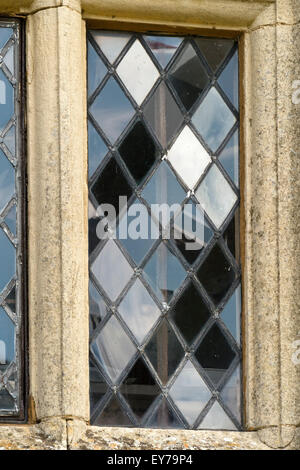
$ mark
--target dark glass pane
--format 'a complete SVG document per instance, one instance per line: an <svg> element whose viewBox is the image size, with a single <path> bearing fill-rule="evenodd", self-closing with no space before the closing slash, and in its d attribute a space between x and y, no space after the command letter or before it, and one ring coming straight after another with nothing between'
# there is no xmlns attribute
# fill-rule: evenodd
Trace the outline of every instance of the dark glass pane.
<svg viewBox="0 0 300 470"><path fill-rule="evenodd" d="M89 96L95 91L97 87L103 79L107 71L107 69L102 60L95 50L91 43L88 41L88 92Z"/></svg>
<svg viewBox="0 0 300 470"><path fill-rule="evenodd" d="M108 313L109 310L105 302L95 286L91 280L89 283L89 307L90 329L90 334L91 334Z"/></svg>
<svg viewBox="0 0 300 470"><path fill-rule="evenodd" d="M215 304L219 303L227 293L235 278L235 272L218 244L216 244L211 251L208 256L198 270L197 275L200 281L210 296L213 300Z"/></svg>
<svg viewBox="0 0 300 470"><path fill-rule="evenodd" d="M236 340L238 344L240 344L241 322L241 286L239 285L225 306L220 316L220 317L233 336Z"/></svg>
<svg viewBox="0 0 300 470"><path fill-rule="evenodd" d="M239 187L239 135L237 130L230 139L224 149L219 156L219 160L226 171L230 177L237 187Z"/></svg>
<svg viewBox="0 0 300 470"><path fill-rule="evenodd" d="M114 207L116 211L117 216L119 212L119 196L125 196L129 199L132 193L132 190L122 171L120 167L114 158L111 158L107 164L104 169L98 177L91 188L93 194L99 205L102 204L110 204Z"/></svg>
<svg viewBox="0 0 300 470"><path fill-rule="evenodd" d="M2 307L0 307L0 373L3 373L8 366L15 358L15 328L14 324L10 318ZM1 404L2 409L2 401Z"/></svg>
<svg viewBox="0 0 300 470"><path fill-rule="evenodd" d="M16 253L15 249L2 229L0 229L0 293L5 287L11 279L15 275L16 269Z"/></svg>
<svg viewBox="0 0 300 470"><path fill-rule="evenodd" d="M183 118L182 114L179 108L166 85L163 81L157 88L152 96L144 108L144 116L157 137L163 148L167 147L167 145L181 125Z"/></svg>
<svg viewBox="0 0 300 470"><path fill-rule="evenodd" d="M139 343L141 344L151 328L160 316L160 310L146 289L141 281L138 278L131 287L119 305L118 310L123 319L132 332Z"/></svg>
<svg viewBox="0 0 300 470"><path fill-rule="evenodd" d="M183 267L176 257L167 247L165 243L161 243L145 266L144 271L145 276L158 298L162 301L169 302L173 296L174 292L178 289L186 277L186 273Z"/></svg>
<svg viewBox="0 0 300 470"><path fill-rule="evenodd" d="M114 143L123 131L133 116L134 114L134 109L114 78L110 78L97 96L95 100L89 108L92 115L106 134L109 140Z"/></svg>
<svg viewBox="0 0 300 470"><path fill-rule="evenodd" d="M223 72L222 72L218 81L221 87L229 98L234 106L238 109L239 105L239 91L238 68L238 55L237 50L234 55L228 64L225 68Z"/></svg>
<svg viewBox="0 0 300 470"><path fill-rule="evenodd" d="M236 253L236 241L238 234L236 234L236 217L233 217L228 226L224 232L223 237L226 244L234 257L235 257Z"/></svg>
<svg viewBox="0 0 300 470"><path fill-rule="evenodd" d="M229 344L228 341L218 325L214 324L210 329L200 344L195 354L196 357L200 364L205 370L208 376L216 387L231 364L236 355Z"/></svg>
<svg viewBox="0 0 300 470"><path fill-rule="evenodd" d="M179 429L184 427L177 416L168 403L166 399L163 399L158 409L147 423L147 427L154 428L162 429L175 428Z"/></svg>
<svg viewBox="0 0 300 470"><path fill-rule="evenodd" d="M106 154L108 149L102 138L91 123L90 121L88 124L88 147L89 169L89 177L91 177L103 159Z"/></svg>
<svg viewBox="0 0 300 470"><path fill-rule="evenodd" d="M213 405L208 412L199 426L198 429L209 430L237 430L236 426L233 423L221 406L216 400Z"/></svg>
<svg viewBox="0 0 300 470"><path fill-rule="evenodd" d="M144 36L145 40L149 46L152 52L162 67L165 68L173 56L183 39L178 37L164 36Z"/></svg>
<svg viewBox="0 0 300 470"><path fill-rule="evenodd" d="M10 291L5 300L6 303L12 312L16 313L16 286L14 285L12 289Z"/></svg>
<svg viewBox="0 0 300 470"><path fill-rule="evenodd" d="M1 27L0 30L0 48L1 50L4 46L6 44L13 33L13 29L11 28Z"/></svg>
<svg viewBox="0 0 300 470"><path fill-rule="evenodd" d="M224 61L233 46L234 42L235 41L227 39L205 38L196 38L195 41L197 45L200 49L205 58L214 73Z"/></svg>
<svg viewBox="0 0 300 470"><path fill-rule="evenodd" d="M160 390L149 370L142 359L138 359L127 376L120 388L121 392L131 407L136 416L137 416L140 420L158 395Z"/></svg>
<svg viewBox="0 0 300 470"><path fill-rule="evenodd" d="M97 368L94 364L90 362L90 409L91 415L92 415L96 407L105 394L108 388L108 387L103 377L100 373Z"/></svg>
<svg viewBox="0 0 300 470"><path fill-rule="evenodd" d="M159 155L159 150L146 127L141 121L137 121L129 131L123 140L119 147L119 151L122 158L126 164L137 183L140 183L151 169Z"/></svg>
<svg viewBox="0 0 300 470"><path fill-rule="evenodd" d="M203 211L191 201L190 201L184 205L184 210L174 219L174 240L177 246L187 261L191 264L195 262L201 252L208 244L213 236L213 232Z"/></svg>
<svg viewBox="0 0 300 470"><path fill-rule="evenodd" d="M0 213L7 204L11 199L15 192L15 173L13 167L4 154L0 149ZM0 114L1 116L1 111Z"/></svg>
<svg viewBox="0 0 300 470"><path fill-rule="evenodd" d="M119 400L114 396L110 401L103 411L91 424L98 426L124 426L129 427L132 425L129 418L122 409Z"/></svg>
<svg viewBox="0 0 300 470"><path fill-rule="evenodd" d="M14 112L14 92L13 88L11 84L4 74L0 68L0 130L2 131L8 123L12 117Z"/></svg>
<svg viewBox="0 0 300 470"><path fill-rule="evenodd" d="M0 390L0 397L1 409L6 410L14 410L15 408L15 402L13 398L8 392L8 391L3 388L3 389ZM0 371L1 369L1 362L0 364Z"/></svg>
<svg viewBox="0 0 300 470"><path fill-rule="evenodd" d="M200 332L210 316L210 312L193 283L190 283L188 287L180 297L176 303L170 315L183 336L187 343L190 344Z"/></svg>
<svg viewBox="0 0 300 470"><path fill-rule="evenodd" d="M136 350L132 342L124 331L117 319L113 316L109 320L92 343L91 348L94 355L103 368L103 369L109 376L113 382L116 382L123 371L135 354Z"/></svg>
<svg viewBox="0 0 300 470"><path fill-rule="evenodd" d="M190 361L188 361L176 379L170 390L170 395L176 405L190 426L192 426L199 415L211 397L211 393L203 380L200 376L198 372Z"/></svg>
<svg viewBox="0 0 300 470"><path fill-rule="evenodd" d="M220 395L224 403L230 410L237 419L240 424L241 422L241 375L240 366L238 366L222 390Z"/></svg>
<svg viewBox="0 0 300 470"><path fill-rule="evenodd" d="M215 153L237 120L218 92L215 87L212 87L193 115L192 122L197 130L211 150Z"/></svg>
<svg viewBox="0 0 300 470"><path fill-rule="evenodd" d="M100 217L98 216L96 211L91 201L89 201L88 206L89 207L88 212L89 217L88 224L88 228L89 250L89 254L91 254L99 243L100 239L98 238L96 230L97 230L97 226L100 221Z"/></svg>
<svg viewBox="0 0 300 470"><path fill-rule="evenodd" d="M147 345L145 351L153 366L157 372L163 384L165 386L169 379L175 371L184 355L184 351L173 330L169 324L164 320L156 331Z"/></svg>
<svg viewBox="0 0 300 470"><path fill-rule="evenodd" d="M209 80L204 67L192 46L189 43L183 50L172 66L169 72L169 79L174 87L183 104L188 111L191 108L208 84Z"/></svg>

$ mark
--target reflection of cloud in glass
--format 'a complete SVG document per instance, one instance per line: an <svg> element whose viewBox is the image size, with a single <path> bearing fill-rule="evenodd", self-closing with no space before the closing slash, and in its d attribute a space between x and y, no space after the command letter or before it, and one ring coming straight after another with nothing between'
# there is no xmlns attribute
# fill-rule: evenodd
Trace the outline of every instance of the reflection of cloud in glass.
<svg viewBox="0 0 300 470"><path fill-rule="evenodd" d="M5 311L1 306L0 309L0 365L7 365L14 360L15 356L14 337L14 324L8 316Z"/></svg>
<svg viewBox="0 0 300 470"><path fill-rule="evenodd" d="M171 386L170 395L190 425L192 425L212 395L209 390L193 365L189 360L180 373L172 387Z"/></svg>
<svg viewBox="0 0 300 470"><path fill-rule="evenodd" d="M219 160L226 171L233 181L238 188L239 186L239 135L237 130L229 141L224 149L219 156Z"/></svg>
<svg viewBox="0 0 300 470"><path fill-rule="evenodd" d="M135 353L136 350L132 342L126 334L121 326L115 317L111 317L98 336L92 344L92 350L113 382L116 381Z"/></svg>
<svg viewBox="0 0 300 470"><path fill-rule="evenodd" d="M216 401L211 408L198 428L199 429L205 429L232 430L236 430L237 428L226 414L225 412L218 402Z"/></svg>
<svg viewBox="0 0 300 470"><path fill-rule="evenodd" d="M221 393L221 397L226 406L228 407L239 422L241 422L241 391L240 370L240 366L238 366L227 383L223 389Z"/></svg>
<svg viewBox="0 0 300 470"><path fill-rule="evenodd" d="M200 203L217 228L219 228L225 220L236 201L237 197L216 165L213 165L200 185L195 194Z"/></svg>
<svg viewBox="0 0 300 470"><path fill-rule="evenodd" d="M110 62L113 63L127 43L131 35L125 32L97 31L95 30L90 32L102 51Z"/></svg>
<svg viewBox="0 0 300 470"><path fill-rule="evenodd" d="M239 285L227 303L224 309L221 314L221 318L233 336L236 340L239 345L240 343L240 329L241 307L241 286Z"/></svg>
<svg viewBox="0 0 300 470"><path fill-rule="evenodd" d="M137 280L130 289L118 308L120 314L139 342L140 344L146 335L160 315L160 311L143 285L140 280Z"/></svg>
<svg viewBox="0 0 300 470"><path fill-rule="evenodd" d="M113 144L120 135L134 114L134 109L114 78L110 78L92 104L90 108L91 113L101 127L104 131Z"/></svg>

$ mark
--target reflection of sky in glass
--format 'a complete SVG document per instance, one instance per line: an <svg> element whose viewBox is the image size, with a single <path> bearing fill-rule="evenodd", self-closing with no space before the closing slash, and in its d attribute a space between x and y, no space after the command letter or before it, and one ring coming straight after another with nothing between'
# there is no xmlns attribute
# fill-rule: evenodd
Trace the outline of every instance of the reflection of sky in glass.
<svg viewBox="0 0 300 470"><path fill-rule="evenodd" d="M99 55L96 52L93 46L88 41L88 91L89 97L93 93L104 77L107 71L107 69Z"/></svg>
<svg viewBox="0 0 300 470"><path fill-rule="evenodd" d="M226 146L219 156L219 160L226 171L230 177L237 187L239 187L239 135L237 130L230 139Z"/></svg>
<svg viewBox="0 0 300 470"><path fill-rule="evenodd" d="M5 76L1 69L0 72L0 130L3 130L12 116L14 112L14 94L13 87Z"/></svg>
<svg viewBox="0 0 300 470"><path fill-rule="evenodd" d="M137 103L140 105L158 78L159 74L157 69L142 45L139 40L136 40L117 67L117 73Z"/></svg>
<svg viewBox="0 0 300 470"><path fill-rule="evenodd" d="M143 285L140 280L137 280L129 290L125 297L117 309L137 339L140 344L146 335L160 315L160 311Z"/></svg>
<svg viewBox="0 0 300 470"><path fill-rule="evenodd" d="M219 228L225 220L236 201L237 197L215 164L213 165L200 185L195 194L200 203L217 228Z"/></svg>
<svg viewBox="0 0 300 470"><path fill-rule="evenodd" d="M120 135L134 114L134 109L114 78L110 78L93 103L90 108L90 112L104 131L113 144Z"/></svg>
<svg viewBox="0 0 300 470"><path fill-rule="evenodd" d="M190 425L192 425L212 395L192 363L188 361L172 386L170 391L170 395Z"/></svg>
<svg viewBox="0 0 300 470"><path fill-rule="evenodd" d="M4 232L0 228L0 293L12 277L14 276L16 268L16 256L15 249Z"/></svg>
<svg viewBox="0 0 300 470"><path fill-rule="evenodd" d="M213 236L213 232L208 223L204 213L199 205L195 205L193 201L190 201L184 205L184 210L174 218L174 238L178 237L179 241L181 238L195 241L197 245L188 245L189 248L197 249L199 250L206 246L212 237Z"/></svg>
<svg viewBox="0 0 300 470"><path fill-rule="evenodd" d="M0 149L0 212L5 207L10 200L13 195L15 191L15 177L14 170L11 164L5 156L3 152Z"/></svg>
<svg viewBox="0 0 300 470"><path fill-rule="evenodd" d="M14 204L9 211L5 219L5 222L11 231L13 235L16 235L16 215L17 217L16 205Z"/></svg>
<svg viewBox="0 0 300 470"><path fill-rule="evenodd" d="M100 284L112 300L115 300L121 292L129 280L133 273L133 270L113 240L108 240L108 241L92 265L91 270Z"/></svg>
<svg viewBox="0 0 300 470"><path fill-rule="evenodd" d="M198 428L199 429L206 429L211 430L209 429L228 430L235 430L237 429L218 402L216 401L211 408Z"/></svg>
<svg viewBox="0 0 300 470"><path fill-rule="evenodd" d="M169 301L172 297L175 291L182 283L186 277L186 273L183 267L175 255L170 252L165 243L161 243L150 259L147 263L144 269L144 273L148 281L154 290L159 299L163 301Z"/></svg>
<svg viewBox="0 0 300 470"><path fill-rule="evenodd" d="M13 155L15 155L15 133L15 126L11 126L11 127L4 137L3 140L5 144L9 150L12 154Z"/></svg>
<svg viewBox="0 0 300 470"><path fill-rule="evenodd" d="M241 286L239 285L227 303L224 309L221 314L221 318L233 336L236 340L239 345L240 343L240 328L241 306Z"/></svg>
<svg viewBox="0 0 300 470"><path fill-rule="evenodd" d="M144 38L151 49L154 55L163 68L168 64L175 52L178 47L182 41L182 38L177 37L163 36L144 36Z"/></svg>
<svg viewBox="0 0 300 470"><path fill-rule="evenodd" d="M14 74L14 47L10 47L8 51L5 55L3 59L3 61L6 65L11 73Z"/></svg>
<svg viewBox="0 0 300 470"><path fill-rule="evenodd" d="M103 140L92 124L88 121L88 142L89 174L89 178L97 168L107 152L108 149Z"/></svg>
<svg viewBox="0 0 300 470"><path fill-rule="evenodd" d="M223 71L218 81L221 87L226 94L237 110L239 106L239 91L238 68L238 52L236 51L234 55Z"/></svg>
<svg viewBox="0 0 300 470"><path fill-rule="evenodd" d="M10 37L13 33L13 29L12 28L8 28L2 27L0 29L0 49L2 49L5 44L6 44Z"/></svg>
<svg viewBox="0 0 300 470"><path fill-rule="evenodd" d="M240 370L240 366L238 366L227 383L223 389L220 394L222 399L225 404L231 411L240 423L241 421L241 389Z"/></svg>
<svg viewBox="0 0 300 470"><path fill-rule="evenodd" d="M115 317L111 317L92 344L92 349L95 355L113 382L115 382L135 353L136 351L132 342L124 331L117 319Z"/></svg>
<svg viewBox="0 0 300 470"><path fill-rule="evenodd" d="M5 311L1 306L0 309L0 365L7 365L14 360L15 354L15 347L14 328L14 324L8 316Z"/></svg>
<svg viewBox="0 0 300 470"><path fill-rule="evenodd" d="M207 152L201 144L200 142L188 126L186 126L181 133L167 154L168 159L174 168L189 188L193 188L200 177L211 160Z"/></svg>
<svg viewBox="0 0 300 470"><path fill-rule="evenodd" d="M233 126L236 120L234 116L217 91L213 86L196 111L192 119L192 122L205 141L214 153L219 147Z"/></svg>
<svg viewBox="0 0 300 470"><path fill-rule="evenodd" d="M127 43L131 35L125 32L96 31L90 31L93 37L99 46L102 51L110 62L113 63L119 55Z"/></svg>

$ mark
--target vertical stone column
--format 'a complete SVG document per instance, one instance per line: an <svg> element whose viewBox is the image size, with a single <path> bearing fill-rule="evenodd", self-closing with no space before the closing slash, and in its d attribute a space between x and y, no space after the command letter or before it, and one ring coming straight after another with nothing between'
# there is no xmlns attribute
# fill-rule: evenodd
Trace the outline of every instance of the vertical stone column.
<svg viewBox="0 0 300 470"><path fill-rule="evenodd" d="M27 25L28 161L29 286L29 348L31 401L34 405L37 420L42 422L56 418L66 424L65 419L89 420L88 402L88 254L87 229L87 157L85 75L85 33L79 1L69 0L42 2L38 0L32 6L32 13L28 16Z"/></svg>
<svg viewBox="0 0 300 470"><path fill-rule="evenodd" d="M300 149L299 112L292 103L292 83L299 75L299 24L293 19L300 6L293 0L277 0L276 5L272 6L256 19L245 39L246 62L244 87L246 91L246 125L245 129L246 151L246 184L244 190L246 204L246 238L245 283L246 287L245 316L247 336L245 341L246 355L246 428L258 430L261 440L271 447L285 447L295 439L297 420L299 425L299 366L293 363L293 343L299 330L299 157L293 154Z"/></svg>

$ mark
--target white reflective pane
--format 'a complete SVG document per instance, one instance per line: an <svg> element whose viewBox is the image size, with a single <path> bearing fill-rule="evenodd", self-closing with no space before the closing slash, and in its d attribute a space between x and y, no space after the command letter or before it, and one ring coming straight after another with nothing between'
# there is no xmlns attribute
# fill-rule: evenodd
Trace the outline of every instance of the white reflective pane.
<svg viewBox="0 0 300 470"><path fill-rule="evenodd" d="M236 426L232 422L218 402L215 402L197 429L205 429L209 430L211 429L226 430L237 430Z"/></svg>
<svg viewBox="0 0 300 470"><path fill-rule="evenodd" d="M187 125L181 133L167 154L167 157L178 174L183 180L189 188L193 188L208 165L211 161L210 157L198 139Z"/></svg>
<svg viewBox="0 0 300 470"><path fill-rule="evenodd" d="M130 34L123 32L95 31L90 31L93 37L99 46L102 51L110 62L113 63L119 55L129 40L131 36Z"/></svg>
<svg viewBox="0 0 300 470"><path fill-rule="evenodd" d="M117 68L117 72L121 79L137 103L140 105L156 81L159 76L158 70L141 44L140 41L136 40L124 57Z"/></svg>

